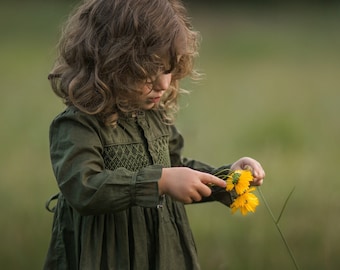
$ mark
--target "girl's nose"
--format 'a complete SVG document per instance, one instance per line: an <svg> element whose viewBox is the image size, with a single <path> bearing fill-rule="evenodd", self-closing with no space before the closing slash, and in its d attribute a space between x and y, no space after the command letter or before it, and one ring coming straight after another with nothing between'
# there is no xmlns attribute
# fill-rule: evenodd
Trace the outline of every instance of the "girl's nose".
<svg viewBox="0 0 340 270"><path fill-rule="evenodd" d="M168 74L162 74L157 77L153 84L153 90L156 91L164 91L168 89L170 85L172 77L172 74L170 73Z"/></svg>

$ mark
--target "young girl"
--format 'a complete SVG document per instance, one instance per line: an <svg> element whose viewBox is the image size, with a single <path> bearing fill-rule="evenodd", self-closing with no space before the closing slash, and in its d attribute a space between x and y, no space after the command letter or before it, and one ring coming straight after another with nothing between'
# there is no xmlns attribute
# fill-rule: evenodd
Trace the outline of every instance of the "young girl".
<svg viewBox="0 0 340 270"><path fill-rule="evenodd" d="M173 124L173 114L177 108L177 100L181 92L178 84L180 79L194 74L193 59L197 53L197 33L193 30L180 0L88 0L79 6L69 18L59 45L59 57L49 77L54 91L67 105L67 109L53 120L50 130L50 148L52 165L60 190L53 223L52 237L44 269L139 269L143 270L158 269L199 269L195 245L183 205L194 202L218 200L227 205L231 203L230 195L225 190L225 181L212 175L213 167L197 161L181 157L183 139ZM238 169L250 166L255 177L254 184L260 186L264 177L264 171L258 162L250 158L242 158L231 165L231 169ZM212 194L211 185L221 188Z"/></svg>

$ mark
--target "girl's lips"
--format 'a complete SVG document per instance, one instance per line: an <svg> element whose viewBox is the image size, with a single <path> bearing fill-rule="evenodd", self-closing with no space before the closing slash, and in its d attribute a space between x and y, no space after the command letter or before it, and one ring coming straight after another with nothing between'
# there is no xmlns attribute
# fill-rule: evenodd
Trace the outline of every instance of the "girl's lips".
<svg viewBox="0 0 340 270"><path fill-rule="evenodd" d="M158 103L160 101L161 97L155 97L148 99L153 103Z"/></svg>

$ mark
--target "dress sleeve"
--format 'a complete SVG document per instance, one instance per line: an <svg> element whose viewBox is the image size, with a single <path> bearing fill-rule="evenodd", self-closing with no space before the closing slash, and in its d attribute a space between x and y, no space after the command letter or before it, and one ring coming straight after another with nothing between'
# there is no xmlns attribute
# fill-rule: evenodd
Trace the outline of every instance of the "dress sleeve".
<svg viewBox="0 0 340 270"><path fill-rule="evenodd" d="M180 133L175 126L170 126L170 145L169 143L171 161L172 167L188 167L199 171L206 172L210 172L215 169L214 168L214 167L202 162L182 156L182 152L184 145L184 141L183 137Z"/></svg>
<svg viewBox="0 0 340 270"><path fill-rule="evenodd" d="M191 168L200 171L215 174L216 172L230 168L230 165L226 165L218 168L215 168L209 165L196 160L191 159L182 157L182 150L184 146L184 140L182 136L176 128L175 126L171 126L170 139L170 150L171 162L173 167L179 166L183 166ZM231 195L225 189L215 186L211 187L212 192L210 196L203 198L201 202L218 201L223 204L229 207L232 202Z"/></svg>
<svg viewBox="0 0 340 270"><path fill-rule="evenodd" d="M99 130L99 124L94 116L89 116L76 111L72 113L65 113L56 118L52 123L50 129L50 151L52 166L61 192L73 208L83 215L95 215L119 211L135 205L146 207L156 207L159 202L158 185L158 181L161 177L162 167L155 165L146 167L136 172L130 171L124 168L119 168L113 171L105 169L104 162L102 155L103 151L103 147Z"/></svg>

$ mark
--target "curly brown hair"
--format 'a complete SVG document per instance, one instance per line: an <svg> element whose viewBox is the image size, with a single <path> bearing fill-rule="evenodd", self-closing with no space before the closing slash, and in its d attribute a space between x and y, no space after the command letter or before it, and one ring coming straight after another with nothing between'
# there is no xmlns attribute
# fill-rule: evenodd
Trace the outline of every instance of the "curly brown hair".
<svg viewBox="0 0 340 270"><path fill-rule="evenodd" d="M139 86L160 72L164 72L164 58L168 62L169 70L172 74L172 82L160 104L157 108L163 111L167 120L173 120L173 114L178 108L178 95L183 91L179 87L179 80L187 76L194 77L193 60L197 54L198 46L198 32L193 30L184 5L178 0L86 0L75 9L67 21L58 45L58 56L54 67L49 77L53 89L57 96L61 97L66 105L72 105L89 114L98 115L108 125L115 125L120 112L129 112L138 109Z"/></svg>

